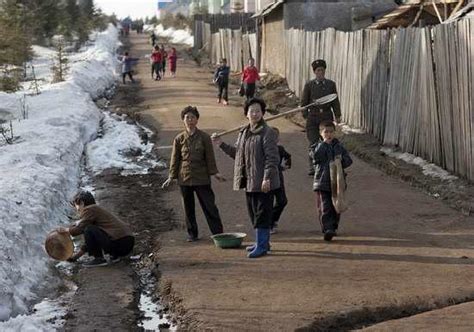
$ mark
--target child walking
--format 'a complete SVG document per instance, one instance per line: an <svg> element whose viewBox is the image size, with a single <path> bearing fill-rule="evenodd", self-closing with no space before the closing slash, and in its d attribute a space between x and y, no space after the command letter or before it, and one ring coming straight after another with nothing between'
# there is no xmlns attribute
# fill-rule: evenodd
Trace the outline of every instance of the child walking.
<svg viewBox="0 0 474 332"><path fill-rule="evenodd" d="M160 76L161 71L162 59L162 54L158 46L156 45L155 45L152 52L150 57L151 65L151 75L153 80L153 77L156 81L161 80L161 74ZM156 74L156 77L154 77L154 74Z"/></svg>
<svg viewBox="0 0 474 332"><path fill-rule="evenodd" d="M326 121L321 123L319 127L321 136L323 141L317 143L312 146L310 152L315 169L313 188L316 194L316 201L319 212L319 217L325 241L331 241L333 237L337 235L337 231L340 219L340 215L335 208L332 199L330 168L330 162L335 160L336 157L340 157L343 170L352 164L352 160L347 151L335 136L335 127L334 123L330 121Z"/></svg>
<svg viewBox="0 0 474 332"><path fill-rule="evenodd" d="M220 60L220 65L217 69L214 75L214 82L218 87L218 96L217 103L221 103L221 99L223 99L223 105L228 105L228 88L229 80L230 68L227 64L227 60L224 58Z"/></svg>
<svg viewBox="0 0 474 332"><path fill-rule="evenodd" d="M164 78L165 77L166 67L167 60L168 56L168 54L165 49L164 45L161 45L162 61L162 78Z"/></svg>
<svg viewBox="0 0 474 332"><path fill-rule="evenodd" d="M125 52L124 55L121 60L122 66L122 80L124 85L126 83L125 79L127 74L133 84L135 82L132 75L133 69L133 65L140 59L130 57L128 52Z"/></svg>
<svg viewBox="0 0 474 332"><path fill-rule="evenodd" d="M280 159L279 160L279 167L280 188L273 191L274 197L274 203L272 213L271 234L277 233L278 223L281 215L288 202L285 190L284 183L284 177L283 172L286 170L291 168L291 156L279 142L279 135L280 133L278 128L272 126L272 128L277 134L277 145Z"/></svg>
<svg viewBox="0 0 474 332"><path fill-rule="evenodd" d="M171 53L168 55L168 59L170 70L170 76L172 77L176 77L176 71L177 53L176 48L172 47L171 49Z"/></svg>

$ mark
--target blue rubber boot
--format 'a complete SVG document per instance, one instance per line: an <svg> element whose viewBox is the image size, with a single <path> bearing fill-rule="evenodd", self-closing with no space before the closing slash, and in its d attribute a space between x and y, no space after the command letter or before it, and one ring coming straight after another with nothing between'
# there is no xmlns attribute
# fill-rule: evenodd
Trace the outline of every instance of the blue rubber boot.
<svg viewBox="0 0 474 332"><path fill-rule="evenodd" d="M258 228L256 229L257 237L257 244L255 248L248 254L248 258L257 258L266 255L269 247L270 233L270 229L266 229Z"/></svg>
<svg viewBox="0 0 474 332"><path fill-rule="evenodd" d="M256 245L257 244L253 244L251 245L246 247L246 251L249 252L253 251L255 249ZM270 252L271 250L271 244L269 243L268 245L267 252Z"/></svg>
<svg viewBox="0 0 474 332"><path fill-rule="evenodd" d="M257 246L257 242L258 234L257 229L255 229L255 241L256 241L255 243L251 245L246 247L246 251L249 252L253 251L256 247Z"/></svg>

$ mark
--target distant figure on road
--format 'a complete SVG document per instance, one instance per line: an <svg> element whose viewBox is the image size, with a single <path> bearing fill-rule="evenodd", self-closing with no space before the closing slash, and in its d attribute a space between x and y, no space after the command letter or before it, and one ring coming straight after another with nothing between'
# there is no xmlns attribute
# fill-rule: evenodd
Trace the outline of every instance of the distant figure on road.
<svg viewBox="0 0 474 332"><path fill-rule="evenodd" d="M82 191L75 195L72 203L80 215L80 220L76 224L66 228L59 228L58 232L68 233L72 236L84 235L85 244L67 261L74 262L86 253L95 258L91 261L83 264L84 267L89 267L104 266L108 264L104 257L104 254L110 254L112 262L118 262L121 257L129 255L133 250L135 239L129 226L125 223L103 208L97 205L93 196L90 192Z"/></svg>
<svg viewBox="0 0 474 332"><path fill-rule="evenodd" d="M154 31L152 31L150 35L150 40L153 48L156 44L156 39L157 39L156 35Z"/></svg>
<svg viewBox="0 0 474 332"><path fill-rule="evenodd" d="M272 213L271 234L277 233L278 223L281 215L288 202L285 189L284 182L284 177L283 172L291 167L291 154L288 153L283 146L279 144L279 135L280 133L277 127L271 127L277 134L277 140L279 156L279 164L278 166L279 170L280 188L273 191L274 199L274 203Z"/></svg>
<svg viewBox="0 0 474 332"><path fill-rule="evenodd" d="M254 97L256 90L256 82L260 80L259 72L255 65L254 66L255 61L252 57L248 61L248 66L245 67L242 76L241 80L245 90L244 94L245 94L247 100L248 100Z"/></svg>
<svg viewBox="0 0 474 332"><path fill-rule="evenodd" d="M170 69L170 74L172 77L176 77L176 71L177 57L177 53L176 48L172 47L170 54L169 53L168 58Z"/></svg>
<svg viewBox="0 0 474 332"><path fill-rule="evenodd" d="M210 136L197 128L199 113L196 107L188 106L182 110L181 116L186 130L177 135L174 140L170 163L169 176L162 186L164 188L168 187L173 181L177 180L180 187L185 212L185 216L188 235L187 241L192 242L198 240L198 228L195 213L195 201L194 194L195 192L203 211L212 234L218 234L223 233L223 227L218 209L215 203L215 196L211 186L211 181L210 177L213 176L219 181L225 181L224 177L220 175L217 168L214 153L213 147Z"/></svg>
<svg viewBox="0 0 474 332"><path fill-rule="evenodd" d="M160 50L162 54L162 75L163 79L165 77L166 65L167 60L168 56L168 54L165 49L164 45L161 45L161 49Z"/></svg>
<svg viewBox="0 0 474 332"><path fill-rule="evenodd" d="M252 224L256 231L256 244L247 248L249 258L256 258L267 254L270 249L270 231L272 220L273 196L272 192L280 187L278 166L279 160L276 132L268 126L263 118L267 106L262 99L252 98L245 103L244 112L250 123L240 131L235 145L229 145L223 142L213 134L213 141L229 156L234 159L234 173L233 190L245 189L246 193L247 208Z"/></svg>
<svg viewBox="0 0 474 332"><path fill-rule="evenodd" d="M215 84L216 84L218 88L217 103L221 103L222 98L223 100L223 105L228 105L228 90L229 80L230 68L227 64L227 60L225 58L221 59L219 67L215 71L213 80Z"/></svg>
<svg viewBox="0 0 474 332"><path fill-rule="evenodd" d="M132 83L135 82L132 75L133 71L133 65L135 65L139 59L130 57L128 52L125 52L124 55L120 61L121 61L122 65L122 80L124 85L126 83L125 79L127 75L128 75Z"/></svg>
<svg viewBox="0 0 474 332"><path fill-rule="evenodd" d="M333 194L331 186L330 162L335 160L336 157L340 157L343 170L348 167L353 163L351 157L343 146L335 136L335 124L331 121L327 121L320 124L320 134L322 138L321 142L315 144L311 147L310 156L313 160L315 171L313 189L316 193L316 201L319 212L320 221L325 241L331 241L333 237L337 235L337 231L340 219L340 215L335 209L332 198Z"/></svg>
<svg viewBox="0 0 474 332"><path fill-rule="evenodd" d="M313 106L303 111L303 116L306 120L306 133L309 144L310 147L320 140L319 127L320 123L324 121L333 121L340 122L341 114L339 99L337 99L327 104L319 106ZM317 99L334 93L337 94L336 86L335 82L325 78L326 63L323 59L319 59L312 62L311 66L316 77L305 84L302 95L301 106L305 106L311 104ZM308 176L314 176L314 167L311 159L309 159L309 167Z"/></svg>
<svg viewBox="0 0 474 332"><path fill-rule="evenodd" d="M156 45L155 45L151 55L150 57L151 63L151 75L153 80L153 77L156 81L161 80L161 74L162 58L162 54L158 46ZM154 74L155 75L157 76L155 78Z"/></svg>

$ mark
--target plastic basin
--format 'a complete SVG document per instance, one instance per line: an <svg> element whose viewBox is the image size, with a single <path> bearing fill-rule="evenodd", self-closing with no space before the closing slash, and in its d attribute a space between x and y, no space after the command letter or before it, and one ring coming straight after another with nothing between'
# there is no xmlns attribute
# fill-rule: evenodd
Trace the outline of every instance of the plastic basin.
<svg viewBox="0 0 474 332"><path fill-rule="evenodd" d="M243 240L246 236L248 234L244 233L220 233L222 234L218 234L211 236L213 240L216 247L223 248L239 248L242 244Z"/></svg>

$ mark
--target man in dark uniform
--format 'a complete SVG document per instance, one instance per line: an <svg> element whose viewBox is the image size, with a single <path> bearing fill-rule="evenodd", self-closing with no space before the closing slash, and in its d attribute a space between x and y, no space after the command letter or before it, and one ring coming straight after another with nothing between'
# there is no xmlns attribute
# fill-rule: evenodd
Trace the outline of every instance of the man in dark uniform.
<svg viewBox="0 0 474 332"><path fill-rule="evenodd" d="M319 127L320 123L324 121L336 121L336 124L340 122L341 113L339 100L337 97L335 100L324 105L307 107L303 112L303 116L306 120L306 132L310 147L320 140ZM301 106L305 106L311 104L317 99L330 94L337 94L336 85L334 81L325 78L326 62L321 59L313 61L311 65L316 78L307 82L304 87L301 102ZM309 170L308 175L314 175L314 167L311 158L309 158Z"/></svg>

